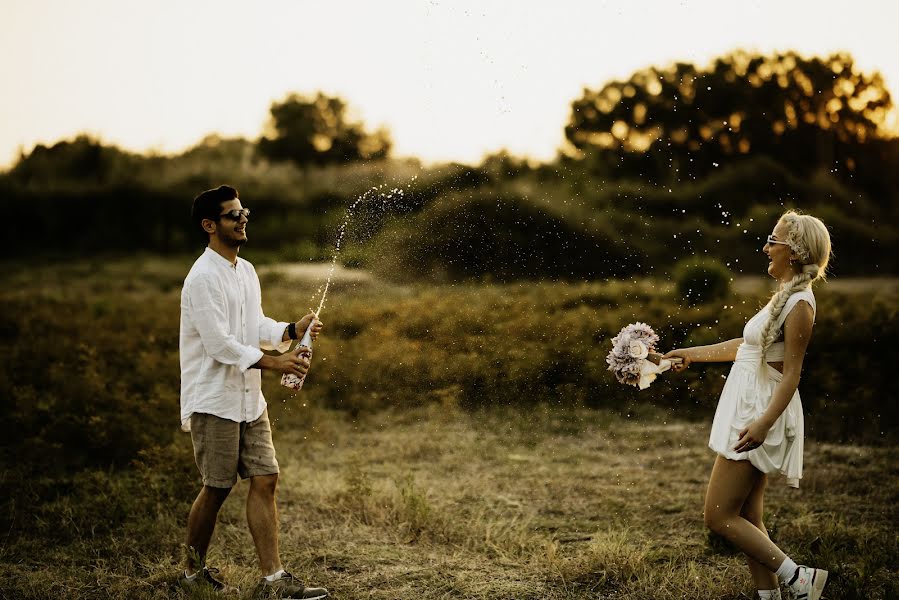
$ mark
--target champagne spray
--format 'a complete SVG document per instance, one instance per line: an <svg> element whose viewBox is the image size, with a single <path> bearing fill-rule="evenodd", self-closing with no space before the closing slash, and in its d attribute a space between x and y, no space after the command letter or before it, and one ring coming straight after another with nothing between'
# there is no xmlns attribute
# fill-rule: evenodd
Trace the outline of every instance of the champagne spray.
<svg viewBox="0 0 899 600"><path fill-rule="evenodd" d="M314 316L297 346L303 349L299 352L299 356L304 357L311 361L312 351L312 342L311 329L318 319L323 309L329 288L335 269L338 256L351 218L357 205L369 199L376 194L380 195L381 191L387 184L382 184L366 191L360 196L347 209L344 221L340 227L338 233L335 251L332 258L330 267L319 305L317 310L311 311ZM302 388L306 375L299 377L292 374L283 374L281 380L281 384L286 387L298 391ZM404 193L402 189L395 188L386 194L386 199L401 198Z"/></svg>
<svg viewBox="0 0 899 600"><path fill-rule="evenodd" d="M336 253L335 259L332 263L320 302L317 310L311 311L314 316L304 333L297 347L302 348L298 355L311 361L313 344L312 339L311 332L324 306L336 261ZM297 391L301 390L305 379L305 375L299 376L292 374L283 374L281 380L281 385Z"/></svg>

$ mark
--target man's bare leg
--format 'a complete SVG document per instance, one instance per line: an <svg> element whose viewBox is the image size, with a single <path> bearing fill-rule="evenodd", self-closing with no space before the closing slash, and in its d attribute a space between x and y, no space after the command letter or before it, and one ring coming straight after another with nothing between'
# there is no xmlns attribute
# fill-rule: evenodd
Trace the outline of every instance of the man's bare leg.
<svg viewBox="0 0 899 600"><path fill-rule="evenodd" d="M187 573L194 574L204 566L208 548L215 526L218 512L232 488L217 488L205 486L201 490L193 504L188 519L188 533L187 542L188 548L187 565Z"/></svg>
<svg viewBox="0 0 899 600"><path fill-rule="evenodd" d="M279 553L278 522L278 516L275 499L278 478L277 474L250 477L250 488L247 499L247 519L250 531L256 548L260 566L263 576L271 575L282 569Z"/></svg>

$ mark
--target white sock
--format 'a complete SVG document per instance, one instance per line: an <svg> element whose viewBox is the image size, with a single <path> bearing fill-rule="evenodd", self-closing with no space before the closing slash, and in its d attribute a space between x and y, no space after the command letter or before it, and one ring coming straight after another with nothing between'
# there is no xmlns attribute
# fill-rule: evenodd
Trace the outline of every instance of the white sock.
<svg viewBox="0 0 899 600"><path fill-rule="evenodd" d="M782 600L781 594L779 589L773 589L771 590L758 590L758 593L760 600Z"/></svg>
<svg viewBox="0 0 899 600"><path fill-rule="evenodd" d="M265 580L271 583L280 579L285 572L284 569L280 569L280 570L273 574L264 577Z"/></svg>
<svg viewBox="0 0 899 600"><path fill-rule="evenodd" d="M776 572L778 579L782 582L789 583L795 574L799 566L787 556Z"/></svg>
<svg viewBox="0 0 899 600"><path fill-rule="evenodd" d="M188 573L187 569L186 571L185 569L184 574L186 579L191 580L195 579L197 576L198 572L193 573L192 575Z"/></svg>

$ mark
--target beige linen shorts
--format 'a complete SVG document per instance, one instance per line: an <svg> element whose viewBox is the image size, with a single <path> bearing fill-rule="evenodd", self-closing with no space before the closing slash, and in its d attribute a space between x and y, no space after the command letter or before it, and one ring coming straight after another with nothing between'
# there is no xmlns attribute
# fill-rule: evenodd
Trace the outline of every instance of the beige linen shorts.
<svg viewBox="0 0 899 600"><path fill-rule="evenodd" d="M266 409L259 418L251 422L236 422L206 413L195 413L191 415L191 435L196 463L202 476L203 485L218 488L231 488L236 484L238 475L244 479L256 476L280 473L272 441L271 428Z"/></svg>

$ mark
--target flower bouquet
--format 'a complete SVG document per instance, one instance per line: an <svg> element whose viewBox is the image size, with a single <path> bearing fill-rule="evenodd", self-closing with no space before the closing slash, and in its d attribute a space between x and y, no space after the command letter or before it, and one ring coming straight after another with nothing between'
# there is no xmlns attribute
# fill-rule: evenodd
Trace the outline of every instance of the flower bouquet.
<svg viewBox="0 0 899 600"><path fill-rule="evenodd" d="M624 327L612 341L613 347L606 359L609 366L609 370L613 372L619 382L637 387L642 390L647 388L655 379L657 375L670 369L676 360L663 359L661 354L655 352L655 344L659 341L659 337L650 326L644 323L637 322Z"/></svg>

